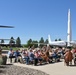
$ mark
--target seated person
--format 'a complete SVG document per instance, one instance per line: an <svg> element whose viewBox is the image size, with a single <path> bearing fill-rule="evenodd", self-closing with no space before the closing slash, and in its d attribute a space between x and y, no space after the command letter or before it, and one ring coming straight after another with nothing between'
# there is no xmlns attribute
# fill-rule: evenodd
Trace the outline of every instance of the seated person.
<svg viewBox="0 0 76 75"><path fill-rule="evenodd" d="M49 58L52 63L53 60L53 53L51 49L49 52Z"/></svg>
<svg viewBox="0 0 76 75"><path fill-rule="evenodd" d="M38 63L38 51L35 51L34 54L35 55L34 58L34 65L36 66Z"/></svg>
<svg viewBox="0 0 76 75"><path fill-rule="evenodd" d="M19 57L21 57L21 55L19 51L20 50L16 50L14 53L15 57L15 62L19 62L18 61L20 62Z"/></svg>
<svg viewBox="0 0 76 75"><path fill-rule="evenodd" d="M48 53L45 51L44 53L43 50L41 50L41 56L42 60L48 63L49 63Z"/></svg>
<svg viewBox="0 0 76 75"><path fill-rule="evenodd" d="M14 52L11 48L10 51L9 51L7 56L10 58L10 63L12 63L12 58L16 57L14 56Z"/></svg>
<svg viewBox="0 0 76 75"><path fill-rule="evenodd" d="M22 49L21 54L23 60L25 58L25 54L26 54L25 50L23 50Z"/></svg>
<svg viewBox="0 0 76 75"><path fill-rule="evenodd" d="M41 52L42 51L38 50L38 60L40 64L41 66L43 61L43 60L41 56Z"/></svg>
<svg viewBox="0 0 76 75"><path fill-rule="evenodd" d="M29 58L30 64L33 64L34 60L34 54L32 50L30 50L29 54Z"/></svg>
<svg viewBox="0 0 76 75"><path fill-rule="evenodd" d="M23 59L24 59L26 64L29 65L29 53L26 49L24 53L23 51Z"/></svg>

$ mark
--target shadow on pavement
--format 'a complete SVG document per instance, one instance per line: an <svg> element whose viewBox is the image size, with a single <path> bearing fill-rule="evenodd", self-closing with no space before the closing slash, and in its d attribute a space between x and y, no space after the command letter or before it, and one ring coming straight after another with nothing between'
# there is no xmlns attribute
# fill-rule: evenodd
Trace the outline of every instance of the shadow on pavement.
<svg viewBox="0 0 76 75"><path fill-rule="evenodd" d="M68 65L71 67L76 67L76 65Z"/></svg>

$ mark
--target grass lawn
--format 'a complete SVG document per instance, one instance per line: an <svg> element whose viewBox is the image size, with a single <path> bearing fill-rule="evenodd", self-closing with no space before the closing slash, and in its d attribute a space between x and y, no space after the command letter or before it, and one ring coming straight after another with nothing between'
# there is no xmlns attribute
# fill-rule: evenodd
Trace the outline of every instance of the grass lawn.
<svg viewBox="0 0 76 75"><path fill-rule="evenodd" d="M2 50L10 50L10 48L11 48L15 51L21 48L16 47L2 47Z"/></svg>
<svg viewBox="0 0 76 75"><path fill-rule="evenodd" d="M11 48L15 51L20 49L20 50L24 49L28 49L24 47L25 48L18 47L2 47L2 50L10 50L10 48Z"/></svg>

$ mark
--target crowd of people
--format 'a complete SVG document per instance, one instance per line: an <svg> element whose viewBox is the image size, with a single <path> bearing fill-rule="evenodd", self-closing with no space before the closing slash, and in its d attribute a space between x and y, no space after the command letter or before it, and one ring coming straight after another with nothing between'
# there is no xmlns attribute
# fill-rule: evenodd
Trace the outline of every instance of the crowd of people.
<svg viewBox="0 0 76 75"><path fill-rule="evenodd" d="M14 61L15 62L19 62L24 63L28 65L30 64L34 64L35 66L38 65L42 65L43 63L47 63L48 64L54 62L58 62L61 60L59 59L64 59L64 63L68 66L70 64L72 64L72 60L74 59L74 64L76 62L75 55L76 57L75 53L76 55L76 49L74 48L75 49L65 48L57 48L59 47L55 48L51 48L50 46L48 47L44 46L43 48L35 48L25 49L19 50L21 49L14 51L12 50L14 49L10 49L10 51L8 53L8 57L10 58L10 62L12 63L12 59L15 58Z"/></svg>

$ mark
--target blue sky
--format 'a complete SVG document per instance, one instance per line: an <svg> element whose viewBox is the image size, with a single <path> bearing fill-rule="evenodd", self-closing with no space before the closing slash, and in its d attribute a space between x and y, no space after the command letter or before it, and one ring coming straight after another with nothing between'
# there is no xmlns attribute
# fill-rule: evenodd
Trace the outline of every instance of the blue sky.
<svg viewBox="0 0 76 75"><path fill-rule="evenodd" d="M34 40L38 40L42 37L44 37L44 39L47 39L48 38L48 34L52 35L51 36L52 41L53 40L60 38L63 40L66 40L67 38L67 28L68 12L69 7L71 11L71 17L72 33L72 39L75 40L76 40L76 12L76 0L0 0L0 24L3 25L11 25L15 27L15 28L12 29L0 28L0 38L10 38L12 36L16 39L18 37L20 37L22 43L24 44L26 43L28 39L32 38Z"/></svg>

